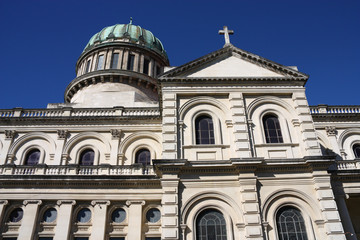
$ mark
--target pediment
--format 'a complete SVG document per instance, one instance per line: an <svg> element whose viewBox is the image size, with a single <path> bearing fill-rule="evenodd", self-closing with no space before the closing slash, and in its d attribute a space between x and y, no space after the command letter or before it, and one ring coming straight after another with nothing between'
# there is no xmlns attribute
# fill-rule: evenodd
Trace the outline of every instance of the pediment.
<svg viewBox="0 0 360 240"><path fill-rule="evenodd" d="M175 79L180 78L184 80L189 79L213 79L217 78L222 79L268 79L276 79L283 80L281 79L307 80L308 76L307 75L296 70L271 61L254 54L245 51L235 47L232 44L221 49L204 56L200 58L164 73L160 78L164 80Z"/></svg>

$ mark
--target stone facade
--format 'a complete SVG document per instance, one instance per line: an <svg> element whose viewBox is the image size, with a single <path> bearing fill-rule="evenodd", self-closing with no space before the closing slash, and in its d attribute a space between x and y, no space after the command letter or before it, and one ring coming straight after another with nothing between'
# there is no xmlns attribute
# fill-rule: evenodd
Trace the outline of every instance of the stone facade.
<svg viewBox="0 0 360 240"><path fill-rule="evenodd" d="M281 65L240 49L227 42L223 48L181 66L170 68L167 57L157 38L156 46L146 43L147 37L124 31L121 36L113 30L98 40L90 41L77 63L77 76L66 89L64 103L51 104L45 109L17 109L0 110L0 239L39 239L144 240L148 239L185 240L206 239L215 234L218 239L243 239L266 240L284 239L282 234L289 234L297 239L356 239L360 237L359 211L360 197L360 164L357 148L360 144L360 106L308 106L304 87L309 77L294 68ZM290 225L295 222L302 228L294 230L284 228L282 224L284 214L292 215L287 220ZM124 24L111 29L133 29L134 25ZM205 222L215 218L217 228Z"/></svg>

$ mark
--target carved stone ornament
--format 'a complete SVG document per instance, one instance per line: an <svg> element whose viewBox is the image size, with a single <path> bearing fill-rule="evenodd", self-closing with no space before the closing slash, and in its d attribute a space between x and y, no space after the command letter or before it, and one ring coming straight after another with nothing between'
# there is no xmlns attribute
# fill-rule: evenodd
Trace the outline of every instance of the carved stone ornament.
<svg viewBox="0 0 360 240"><path fill-rule="evenodd" d="M325 129L327 133L328 136L335 136L336 134L336 127L334 126L326 126Z"/></svg>
<svg viewBox="0 0 360 240"><path fill-rule="evenodd" d="M42 203L42 201L40 200L24 200L23 203L25 206L29 204L34 204L41 205Z"/></svg>
<svg viewBox="0 0 360 240"><path fill-rule="evenodd" d="M110 131L113 139L120 139L122 134L122 130L116 129L111 129Z"/></svg>
<svg viewBox="0 0 360 240"><path fill-rule="evenodd" d="M5 130L5 139L10 140L14 138L16 134L16 131L14 130Z"/></svg>
<svg viewBox="0 0 360 240"><path fill-rule="evenodd" d="M108 206L110 205L110 201L108 200L93 200L92 202L91 200L91 205L95 206L96 205L100 205L98 206L104 205Z"/></svg>
<svg viewBox="0 0 360 240"><path fill-rule="evenodd" d="M57 130L58 138L59 139L66 139L67 138L69 133L68 130Z"/></svg>
<svg viewBox="0 0 360 240"><path fill-rule="evenodd" d="M72 206L76 204L76 201L74 200L58 200L57 203L58 206L61 206L63 204L68 204L72 205Z"/></svg>
<svg viewBox="0 0 360 240"><path fill-rule="evenodd" d="M139 204L143 206L144 204L145 206L145 201L143 200L127 200L126 203L127 206L129 206L133 204Z"/></svg>
<svg viewBox="0 0 360 240"><path fill-rule="evenodd" d="M8 203L8 201L6 200L0 200L0 205L7 205Z"/></svg>

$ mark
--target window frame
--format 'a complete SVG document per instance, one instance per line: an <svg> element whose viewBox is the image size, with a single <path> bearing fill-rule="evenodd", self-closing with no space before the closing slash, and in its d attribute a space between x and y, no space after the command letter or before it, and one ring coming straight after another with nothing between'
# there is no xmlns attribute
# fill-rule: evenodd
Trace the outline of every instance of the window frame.
<svg viewBox="0 0 360 240"><path fill-rule="evenodd" d="M215 138L214 121L212 117L210 115L206 114L201 114L197 116L196 116L194 120L195 136L195 145L215 145ZM210 119L211 123L212 126L211 127L209 126L210 124L209 122L207 123L208 127L207 129L203 130L197 125L200 125L200 121L204 119ZM207 131L209 135L207 139L201 137L201 135L202 134L198 133L202 131ZM209 143L202 143L203 141L201 140L208 140ZM202 118L201 119L201 120L198 119ZM212 137L211 135L212 132ZM199 143L198 141L199 139Z"/></svg>
<svg viewBox="0 0 360 240"><path fill-rule="evenodd" d="M193 229L194 231L194 239L197 240L198 240L198 223L200 215L206 211L210 211L219 212L222 216L225 223L225 231L226 235L225 238L227 239L231 239L231 236L228 236L229 232L229 227L230 227L228 223L226 215L225 216L222 210L212 207L208 207L206 208L200 209L197 213L193 221L194 225Z"/></svg>
<svg viewBox="0 0 360 240"><path fill-rule="evenodd" d="M360 153L358 157L355 151L355 147L360 149L360 142L354 142L351 147L352 153L354 155L354 159L359 159L360 157Z"/></svg>
<svg viewBox="0 0 360 240"><path fill-rule="evenodd" d="M84 147L80 149L78 155L77 159L77 164L80 166L86 167L98 165L96 160L97 158L97 151L95 151L92 147L86 146L84 146ZM90 150L94 153L93 164L91 165L85 165L81 164L81 158L85 151L90 151Z"/></svg>
<svg viewBox="0 0 360 240"><path fill-rule="evenodd" d="M283 133L280 121L278 115L273 113L267 113L263 115L261 119L263 130L265 141L266 144L279 144L284 143L284 140ZM275 121L275 129L272 129L276 131L276 135L277 142L271 142L271 140L272 136L271 138L270 133L268 137L269 129L268 126L264 125L266 124L266 120L271 119L269 118L273 118L276 119L277 123ZM279 129L276 128L276 124L280 125L279 126ZM279 130L280 134L279 136L278 132ZM269 140L270 142L268 142L268 138Z"/></svg>
<svg viewBox="0 0 360 240"><path fill-rule="evenodd" d="M21 165L28 166L30 167L33 166L44 164L45 155L45 151L44 150L41 146L37 145L31 145L23 151L21 158ZM34 165L27 165L26 163L28 154L35 149L39 150L40 151L40 155L38 164Z"/></svg>
<svg viewBox="0 0 360 240"><path fill-rule="evenodd" d="M258 145L257 140L259 140L263 142L260 144L272 145L276 145L289 144L294 143L292 138L291 135L292 130L283 114L277 110L271 108L261 113L259 116L258 122L260 130L261 138L257 139L255 135L254 137L255 141L255 146L257 143ZM265 134L265 130L264 126L263 121L264 116L268 115L268 114L277 116L280 125L281 135L282 133L283 142L281 143L267 143ZM295 136L294 140L297 141Z"/></svg>
<svg viewBox="0 0 360 240"><path fill-rule="evenodd" d="M191 145L199 147L206 146L222 145L224 140L223 139L226 129L222 129L224 124L221 124L220 119L211 111L207 111L201 110L192 115L191 119L191 123L192 127L191 126L192 137L192 141ZM202 115L205 115L210 116L213 122L214 138L214 144L196 144L196 119Z"/></svg>
<svg viewBox="0 0 360 240"><path fill-rule="evenodd" d="M138 148L135 150L134 161L135 164L142 164L144 166L148 166L152 165L152 154L149 148L147 147L142 147ZM148 151L150 156L149 155L150 159L149 160L149 164L145 164L138 162L137 161L137 157L140 151L144 151L146 150Z"/></svg>
<svg viewBox="0 0 360 240"><path fill-rule="evenodd" d="M102 53L97 56L96 70L103 70L104 68L105 59L105 55L106 54Z"/></svg>

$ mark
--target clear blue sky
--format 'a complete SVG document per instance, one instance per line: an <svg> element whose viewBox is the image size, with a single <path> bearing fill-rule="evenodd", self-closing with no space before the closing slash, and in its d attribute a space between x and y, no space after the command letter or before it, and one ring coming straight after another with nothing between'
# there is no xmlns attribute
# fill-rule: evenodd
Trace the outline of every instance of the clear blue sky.
<svg viewBox="0 0 360 240"><path fill-rule="evenodd" d="M90 37L104 27L119 23L128 23L130 17L134 17L133 23L151 31L161 40L169 56L171 65L178 66L222 47L224 43L223 36L218 35L218 30L227 25L236 32L230 40L235 46L284 65L298 66L299 70L310 75L307 85L307 97L311 105L323 104L336 105L359 105L360 79L358 73L360 69L360 0L352 0L272 1L268 0L204 1L171 0L163 1L123 1L37 0L0 0L0 24L1 28L0 41L0 79L1 83L0 108L22 107L27 108L45 108L48 103L63 102L63 94L66 87L75 77L75 64Z"/></svg>

